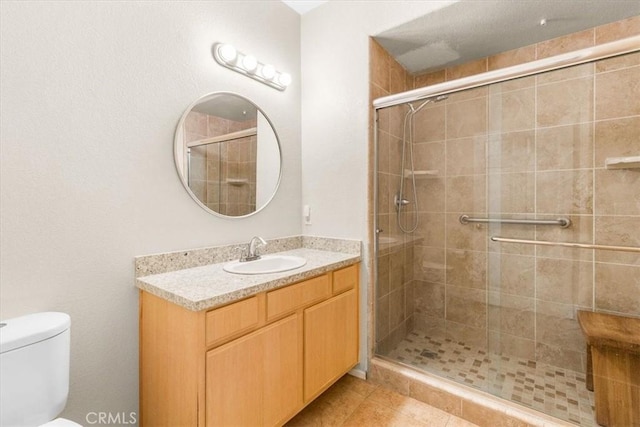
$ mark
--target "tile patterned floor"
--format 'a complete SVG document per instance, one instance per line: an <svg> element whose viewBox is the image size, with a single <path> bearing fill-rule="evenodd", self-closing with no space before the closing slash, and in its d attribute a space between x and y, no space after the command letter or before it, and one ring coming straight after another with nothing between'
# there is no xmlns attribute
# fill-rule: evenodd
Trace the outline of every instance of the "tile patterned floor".
<svg viewBox="0 0 640 427"><path fill-rule="evenodd" d="M475 349L460 342L431 337L414 330L386 357L490 393L578 425L588 427L595 426L593 393L586 390L584 374L525 359L490 354L481 349Z"/></svg>
<svg viewBox="0 0 640 427"><path fill-rule="evenodd" d="M352 427L412 427L478 427L467 421L424 403L348 375L347 374L285 425L289 427L311 426Z"/></svg>

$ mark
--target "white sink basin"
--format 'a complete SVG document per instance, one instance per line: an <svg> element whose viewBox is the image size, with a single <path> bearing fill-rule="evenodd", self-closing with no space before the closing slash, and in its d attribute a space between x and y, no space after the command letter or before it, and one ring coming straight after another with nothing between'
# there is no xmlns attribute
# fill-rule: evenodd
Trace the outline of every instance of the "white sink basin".
<svg viewBox="0 0 640 427"><path fill-rule="evenodd" d="M281 272L295 269L304 266L307 261L305 258L295 256L279 255L266 255L257 260L244 262L236 261L227 264L223 266L223 270L230 273L250 275L255 274L264 274Z"/></svg>

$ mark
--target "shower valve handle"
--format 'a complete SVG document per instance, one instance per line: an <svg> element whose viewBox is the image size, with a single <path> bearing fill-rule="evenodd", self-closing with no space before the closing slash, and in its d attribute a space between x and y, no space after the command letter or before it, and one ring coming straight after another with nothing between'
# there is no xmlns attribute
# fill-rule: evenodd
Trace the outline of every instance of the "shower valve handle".
<svg viewBox="0 0 640 427"><path fill-rule="evenodd" d="M410 201L406 199L399 197L401 196L397 194L394 198L394 204L395 204L397 208L410 204Z"/></svg>

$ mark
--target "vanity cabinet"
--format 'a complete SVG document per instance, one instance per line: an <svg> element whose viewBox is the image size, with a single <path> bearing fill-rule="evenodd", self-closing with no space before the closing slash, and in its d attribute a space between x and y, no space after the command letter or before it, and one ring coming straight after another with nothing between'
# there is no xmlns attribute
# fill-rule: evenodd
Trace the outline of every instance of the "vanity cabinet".
<svg viewBox="0 0 640 427"><path fill-rule="evenodd" d="M194 312L141 290L140 303L140 426L274 426L284 424L316 397L357 364L359 343L358 278L359 265L355 264L300 282L262 293L208 311Z"/></svg>
<svg viewBox="0 0 640 427"><path fill-rule="evenodd" d="M301 347L299 341L300 323L297 313L276 322L218 348L208 351L206 357L206 426L240 426L277 425L282 424L295 413L302 403L300 391L302 387L301 364L299 358Z"/></svg>

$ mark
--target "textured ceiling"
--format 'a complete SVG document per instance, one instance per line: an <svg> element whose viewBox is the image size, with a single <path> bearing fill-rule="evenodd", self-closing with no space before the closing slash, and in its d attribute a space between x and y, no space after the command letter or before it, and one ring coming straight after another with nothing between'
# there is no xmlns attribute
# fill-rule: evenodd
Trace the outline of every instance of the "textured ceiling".
<svg viewBox="0 0 640 427"><path fill-rule="evenodd" d="M410 72L415 74L458 64L579 31L640 14L640 1L635 0L462 0L456 3L423 16L377 35L375 39ZM546 25L540 26L541 19L546 19Z"/></svg>

